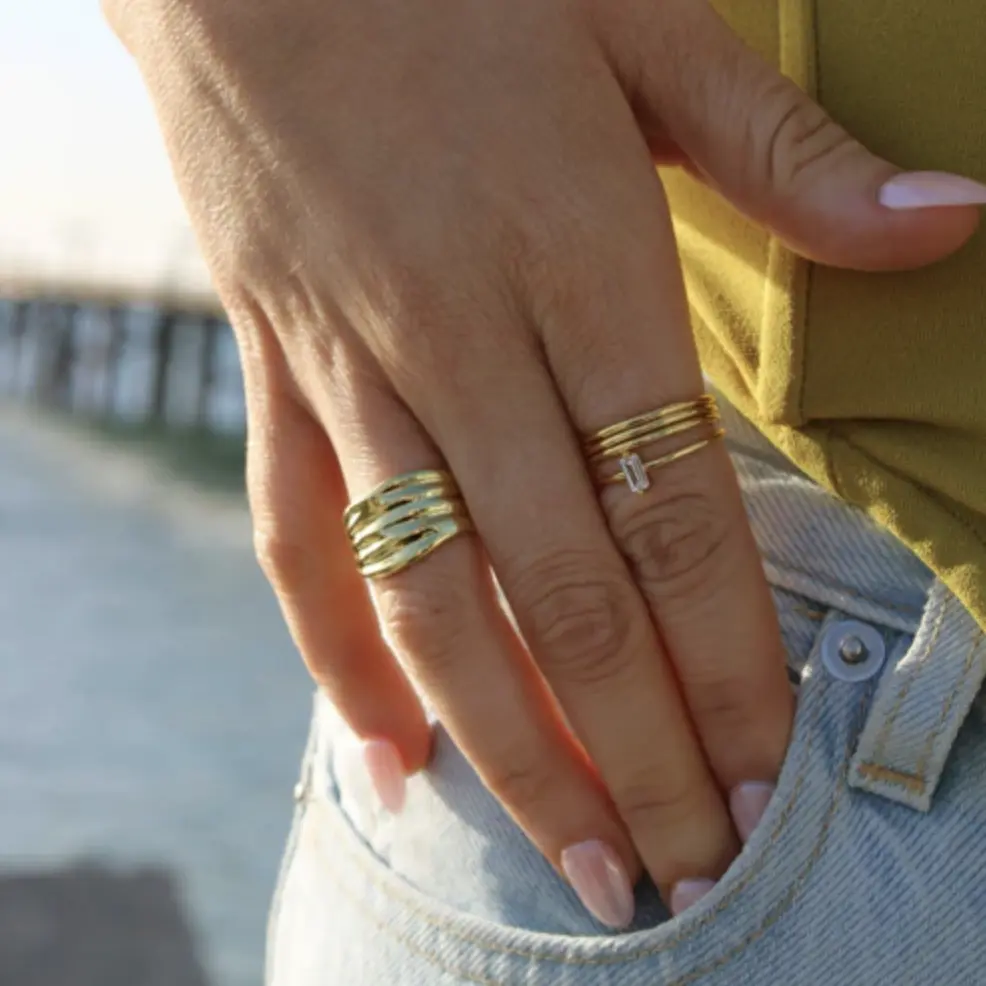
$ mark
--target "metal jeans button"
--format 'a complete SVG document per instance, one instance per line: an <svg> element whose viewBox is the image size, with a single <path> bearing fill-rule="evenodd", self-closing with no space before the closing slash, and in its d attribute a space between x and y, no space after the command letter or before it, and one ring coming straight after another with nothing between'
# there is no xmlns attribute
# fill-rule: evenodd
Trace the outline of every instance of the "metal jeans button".
<svg viewBox="0 0 986 986"><path fill-rule="evenodd" d="M820 644L822 663L831 675L841 681L858 682L870 679L880 671L886 658L886 646L882 635L873 627L859 621L847 620L831 624L825 631Z"/></svg>

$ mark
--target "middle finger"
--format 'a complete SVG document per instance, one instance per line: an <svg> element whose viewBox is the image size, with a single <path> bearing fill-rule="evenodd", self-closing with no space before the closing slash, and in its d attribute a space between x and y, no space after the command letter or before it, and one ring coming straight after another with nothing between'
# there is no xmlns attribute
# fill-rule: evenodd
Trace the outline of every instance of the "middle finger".
<svg viewBox="0 0 986 986"><path fill-rule="evenodd" d="M708 423L634 450L645 463L693 447L693 453L649 471L650 487L635 496L623 481L598 490L615 542L629 565L668 652L708 761L722 789L732 790L745 782L774 782L786 749L794 709L776 616L726 447L721 441L695 447L715 433ZM625 153L622 181L596 181L591 201L598 225L586 239L591 245L591 264L579 265L589 273L564 291L554 292L552 309L540 319L546 357L577 429L587 434L644 413L698 398L703 386L670 216L661 186L642 143L636 155ZM618 454L589 466L596 479L619 474Z"/></svg>
<svg viewBox="0 0 986 986"><path fill-rule="evenodd" d="M476 363L480 372L472 380L469 364L457 367L458 392L473 395L468 403L433 414L433 432L455 474L521 632L574 731L598 769L650 875L665 892L681 877L719 877L737 849L726 809L701 752L646 606L607 528L566 415L555 394L553 382L531 348L511 347L502 336ZM512 402L483 394L489 380L511 380Z"/></svg>

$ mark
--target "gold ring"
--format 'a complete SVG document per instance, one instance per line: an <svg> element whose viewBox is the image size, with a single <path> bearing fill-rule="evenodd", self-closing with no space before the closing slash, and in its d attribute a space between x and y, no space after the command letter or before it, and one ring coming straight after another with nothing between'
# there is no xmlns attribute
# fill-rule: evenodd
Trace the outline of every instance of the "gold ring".
<svg viewBox="0 0 986 986"><path fill-rule="evenodd" d="M673 403L604 428L583 438L583 450L591 467L596 467L610 459L617 458L620 469L616 473L604 475L597 471L596 480L601 486L625 481L632 492L641 494L651 487L649 471L666 466L700 450L725 434L719 423L719 412L714 395L705 394L695 400ZM668 438L703 426L708 432L705 438L645 461L637 454L637 450Z"/></svg>
<svg viewBox="0 0 986 986"><path fill-rule="evenodd" d="M422 560L447 541L459 534L474 531L473 525L452 474L442 470L422 470L399 475L380 484L365 497L349 505L344 512L343 520L361 574L367 578L380 578L395 574Z"/></svg>

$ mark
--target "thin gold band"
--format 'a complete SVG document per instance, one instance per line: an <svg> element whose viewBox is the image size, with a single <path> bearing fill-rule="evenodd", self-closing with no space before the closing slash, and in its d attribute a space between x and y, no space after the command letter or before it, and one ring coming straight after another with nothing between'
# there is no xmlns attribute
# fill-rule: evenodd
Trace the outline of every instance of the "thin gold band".
<svg viewBox="0 0 986 986"><path fill-rule="evenodd" d="M421 470L400 475L383 482L365 497L348 506L342 517L361 574L367 578L382 578L402 571L422 560L451 538L475 530L454 478L445 470Z"/></svg>
<svg viewBox="0 0 986 986"><path fill-rule="evenodd" d="M701 423L716 423L719 419L718 408L713 399L706 395L698 400L674 404L635 417L603 429L586 438L583 443L585 452L591 461L599 461L615 453L625 451L628 445L638 442L642 445Z"/></svg>
<svg viewBox="0 0 986 986"><path fill-rule="evenodd" d="M591 464L641 448L663 439L703 425L716 425L719 420L717 409L702 410L691 413L682 413L666 419L661 423L641 425L609 438L603 443L597 443L586 447L586 453Z"/></svg>
<svg viewBox="0 0 986 986"><path fill-rule="evenodd" d="M641 414L601 429L586 437L584 441L587 446L597 443L601 443L641 426L661 423L684 414L691 415L712 412L718 418L718 409L714 396L705 394L695 400L670 404L649 412Z"/></svg>
<svg viewBox="0 0 986 986"><path fill-rule="evenodd" d="M625 481L633 493L641 493L650 487L649 471L666 466L700 450L724 435L715 398L708 393L695 400L671 404L611 425L583 438L583 450L599 485L608 485ZM701 427L711 429L705 438L644 462L637 451L673 436ZM609 475L601 475L595 467L614 457L619 463L620 471Z"/></svg>
<svg viewBox="0 0 986 986"><path fill-rule="evenodd" d="M652 469L661 468L692 454L709 445L714 441L724 436L724 429L718 428L709 438L701 440L685 447L666 454L651 460L641 461L641 465L645 473ZM609 476L603 477L597 480L602 485L608 485L625 482L629 482L626 474L621 467L621 471Z"/></svg>

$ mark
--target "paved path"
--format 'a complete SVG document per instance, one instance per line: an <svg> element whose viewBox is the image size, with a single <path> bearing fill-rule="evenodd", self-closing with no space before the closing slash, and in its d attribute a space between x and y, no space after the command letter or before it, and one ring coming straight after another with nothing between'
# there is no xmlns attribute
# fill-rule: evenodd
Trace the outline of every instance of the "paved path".
<svg viewBox="0 0 986 986"><path fill-rule="evenodd" d="M309 712L308 684L250 552L248 520L241 500L194 491L154 472L145 461L84 438L77 431L0 409L0 869L20 870L90 858L130 865L158 865L176 874L211 983L217 986L259 986L265 912L291 810L291 793Z"/></svg>
<svg viewBox="0 0 986 986"><path fill-rule="evenodd" d="M51 873L0 877L0 982L28 986L208 986L196 953L197 949L168 873L150 870L116 874L92 867L79 867Z"/></svg>

